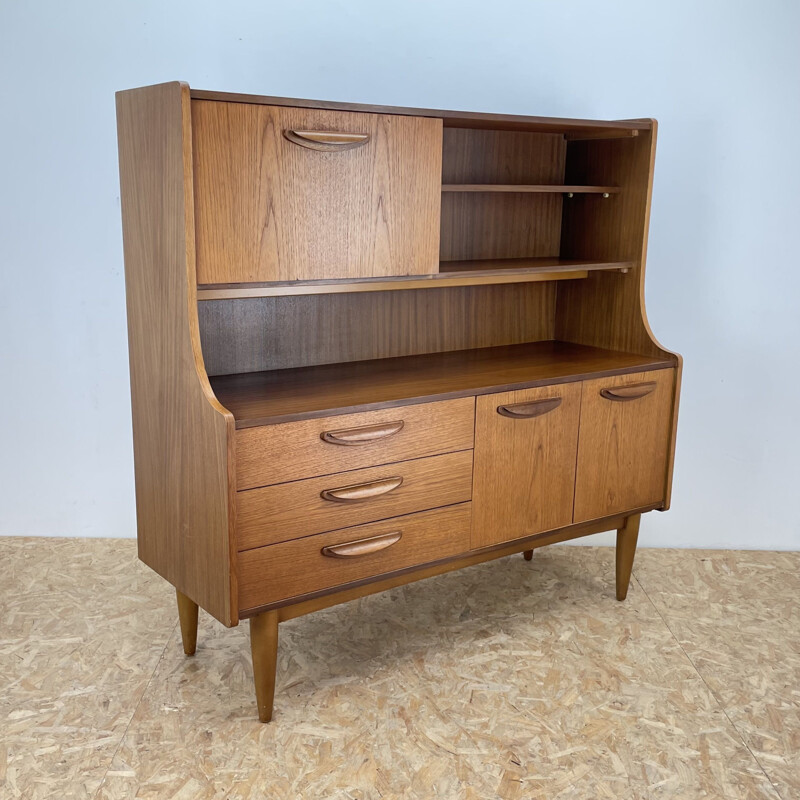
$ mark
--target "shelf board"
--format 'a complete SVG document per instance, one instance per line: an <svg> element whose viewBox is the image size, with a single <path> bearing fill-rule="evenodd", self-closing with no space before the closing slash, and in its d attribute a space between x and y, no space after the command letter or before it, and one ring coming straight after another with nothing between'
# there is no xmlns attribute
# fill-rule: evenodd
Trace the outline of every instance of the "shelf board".
<svg viewBox="0 0 800 800"><path fill-rule="evenodd" d="M625 272L636 266L634 261L607 262L588 260L570 260L554 258L519 258L472 261L441 262L439 273L419 275L350 279L256 283L218 284L202 284L198 286L197 299L201 301L279 296L365 292L393 290L441 288L445 287L581 279L593 271L612 271Z"/></svg>
<svg viewBox="0 0 800 800"><path fill-rule="evenodd" d="M491 184L442 184L442 192L477 193L503 192L510 193L561 193L604 194L615 194L621 191L619 187L609 186L554 185Z"/></svg>
<svg viewBox="0 0 800 800"><path fill-rule="evenodd" d="M457 397L498 392L605 376L672 367L675 363L673 358L650 357L555 341L533 343L260 372L211 377L211 385L218 399L234 416L237 428L243 428Z"/></svg>

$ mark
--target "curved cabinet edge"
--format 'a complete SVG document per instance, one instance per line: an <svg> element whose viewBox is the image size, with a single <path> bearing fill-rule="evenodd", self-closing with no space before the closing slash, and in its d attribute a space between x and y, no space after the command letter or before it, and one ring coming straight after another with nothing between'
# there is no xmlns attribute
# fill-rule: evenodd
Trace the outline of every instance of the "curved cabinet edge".
<svg viewBox="0 0 800 800"><path fill-rule="evenodd" d="M190 91L187 84L174 82L116 93L117 112L136 486L138 557L223 624L230 626L239 622L232 536L234 520L233 472L234 418L215 398L203 364L196 305L195 252Z"/></svg>

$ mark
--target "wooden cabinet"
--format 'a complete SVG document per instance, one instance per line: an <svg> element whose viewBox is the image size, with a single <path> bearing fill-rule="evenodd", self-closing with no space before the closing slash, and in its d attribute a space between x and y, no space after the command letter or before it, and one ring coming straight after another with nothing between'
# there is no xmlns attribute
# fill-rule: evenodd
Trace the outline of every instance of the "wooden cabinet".
<svg viewBox="0 0 800 800"><path fill-rule="evenodd" d="M642 512L669 508L681 359L656 342L645 319L643 286L656 130L654 120L581 120L366 106L198 91L178 82L118 92L117 105L131 380L139 557L176 588L185 652L194 653L198 606L229 627L249 618L259 719L272 717L279 622L368 594L510 554L606 530L617 530L617 598L627 591Z"/></svg>
<svg viewBox="0 0 800 800"><path fill-rule="evenodd" d="M595 519L627 510L644 507L663 502L666 496L668 459L675 377L673 369L586 381L583 385L575 499L575 523Z"/></svg>
<svg viewBox="0 0 800 800"><path fill-rule="evenodd" d="M474 465L472 547L477 548L566 526L572 522L575 470L581 397L581 383L571 383L533 389L487 395L477 398Z"/></svg>
<svg viewBox="0 0 800 800"><path fill-rule="evenodd" d="M196 225L207 234L197 239L197 271L199 283L218 284L254 281L292 281L433 273L438 266L442 121L413 117L236 103L196 101L192 106Z"/></svg>

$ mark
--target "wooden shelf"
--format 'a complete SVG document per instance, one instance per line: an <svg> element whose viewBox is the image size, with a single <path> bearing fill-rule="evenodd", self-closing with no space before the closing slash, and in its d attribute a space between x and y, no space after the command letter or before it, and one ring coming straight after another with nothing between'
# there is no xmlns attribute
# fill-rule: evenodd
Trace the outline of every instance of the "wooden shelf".
<svg viewBox="0 0 800 800"><path fill-rule="evenodd" d="M426 289L459 286L583 279L592 271L611 271L626 272L636 266L634 261L607 262L588 260L570 260L555 258L518 258L471 261L450 261L440 263L440 272L435 274L375 278L258 283L214 284L202 284L198 286L197 297L200 301L262 297L364 292L411 289Z"/></svg>
<svg viewBox="0 0 800 800"><path fill-rule="evenodd" d="M555 341L542 342L280 370L212 377L211 385L218 399L235 416L237 429L420 402L495 392L675 366L674 359L649 357Z"/></svg>
<svg viewBox="0 0 800 800"><path fill-rule="evenodd" d="M477 193L504 192L509 193L555 193L612 194L621 192L620 187L608 186L555 185L490 184L442 184L442 192Z"/></svg>

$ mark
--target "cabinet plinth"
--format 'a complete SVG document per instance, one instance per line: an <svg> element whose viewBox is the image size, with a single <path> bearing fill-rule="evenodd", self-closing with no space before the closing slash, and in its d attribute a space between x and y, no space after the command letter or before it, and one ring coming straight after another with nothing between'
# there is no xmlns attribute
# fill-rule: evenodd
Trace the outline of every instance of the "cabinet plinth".
<svg viewBox="0 0 800 800"><path fill-rule="evenodd" d="M379 107L192 91L186 84L170 83L117 93L117 104L140 558L176 587L185 652L195 652L198 607L229 627L249 617L259 719L272 719L280 621L445 572L535 548L607 530L617 530L617 597L625 599L642 513L669 507L682 360L658 344L645 320L643 286L656 130L655 120L591 121Z"/></svg>

